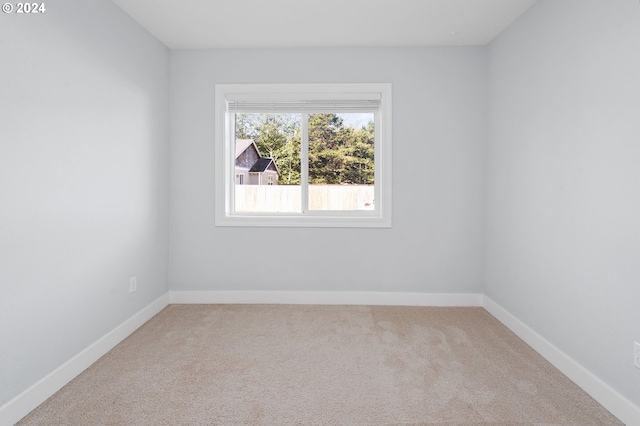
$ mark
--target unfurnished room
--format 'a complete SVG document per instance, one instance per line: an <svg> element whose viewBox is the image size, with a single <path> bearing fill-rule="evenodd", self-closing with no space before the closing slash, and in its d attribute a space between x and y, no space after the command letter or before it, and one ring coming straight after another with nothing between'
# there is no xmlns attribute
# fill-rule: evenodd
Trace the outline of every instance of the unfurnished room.
<svg viewBox="0 0 640 426"><path fill-rule="evenodd" d="M3 2L0 17L0 425L640 425L640 2L636 0L104 0L47 0L33 3Z"/></svg>

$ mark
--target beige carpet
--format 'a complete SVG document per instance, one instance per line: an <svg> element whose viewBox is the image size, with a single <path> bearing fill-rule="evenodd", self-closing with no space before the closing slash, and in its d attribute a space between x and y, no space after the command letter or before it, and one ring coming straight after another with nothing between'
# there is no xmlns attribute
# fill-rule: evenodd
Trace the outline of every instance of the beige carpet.
<svg viewBox="0 0 640 426"><path fill-rule="evenodd" d="M561 425L616 425L619 421L481 308L364 307L360 306L171 305L25 418L19 425L414 425L422 424Z"/></svg>

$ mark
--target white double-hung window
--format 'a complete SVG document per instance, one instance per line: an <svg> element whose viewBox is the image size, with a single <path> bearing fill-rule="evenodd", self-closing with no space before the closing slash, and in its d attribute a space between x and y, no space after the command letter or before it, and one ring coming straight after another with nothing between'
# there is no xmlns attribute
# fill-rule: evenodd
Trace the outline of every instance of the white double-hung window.
<svg viewBox="0 0 640 426"><path fill-rule="evenodd" d="M387 227L391 225L391 84L217 84L215 90L215 130L216 226Z"/></svg>

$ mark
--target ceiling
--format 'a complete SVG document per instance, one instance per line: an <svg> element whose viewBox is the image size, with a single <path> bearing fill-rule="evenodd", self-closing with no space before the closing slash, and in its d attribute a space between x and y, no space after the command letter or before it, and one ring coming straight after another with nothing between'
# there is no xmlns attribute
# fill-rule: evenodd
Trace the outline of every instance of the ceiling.
<svg viewBox="0 0 640 426"><path fill-rule="evenodd" d="M322 47L442 46L486 45L537 0L112 0L167 46L172 49L244 48Z"/></svg>

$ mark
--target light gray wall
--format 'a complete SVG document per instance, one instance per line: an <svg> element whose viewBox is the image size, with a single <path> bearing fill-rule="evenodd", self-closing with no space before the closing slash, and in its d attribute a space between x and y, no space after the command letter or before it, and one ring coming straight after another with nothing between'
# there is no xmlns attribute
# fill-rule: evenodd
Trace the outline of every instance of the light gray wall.
<svg viewBox="0 0 640 426"><path fill-rule="evenodd" d="M167 291L166 268L168 233L168 193L169 51L108 0L88 1L59 0L46 3L46 13L39 15L0 14L0 289L0 407ZM138 291L130 296L127 282L132 275L138 276Z"/></svg>
<svg viewBox="0 0 640 426"><path fill-rule="evenodd" d="M171 207L170 288L178 290L369 291L447 293L481 292L481 255L483 232L486 81L486 51L482 48L417 48L413 49L306 49L171 51L171 136L170 163ZM223 228L214 226L214 84L219 83L297 83L389 82L393 84L393 227L389 229L323 229ZM262 254L248 261L245 254L247 246Z"/></svg>
<svg viewBox="0 0 640 426"><path fill-rule="evenodd" d="M640 5L637 0L541 0L489 46L490 102L488 176L487 264L485 293L541 335L636 404L640 404L640 372L632 363L632 343L640 338Z"/></svg>

